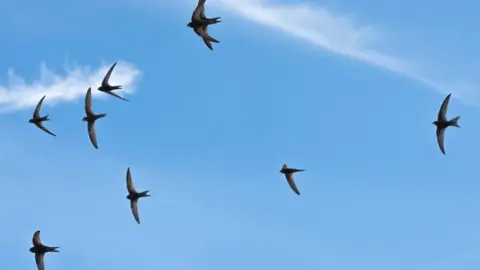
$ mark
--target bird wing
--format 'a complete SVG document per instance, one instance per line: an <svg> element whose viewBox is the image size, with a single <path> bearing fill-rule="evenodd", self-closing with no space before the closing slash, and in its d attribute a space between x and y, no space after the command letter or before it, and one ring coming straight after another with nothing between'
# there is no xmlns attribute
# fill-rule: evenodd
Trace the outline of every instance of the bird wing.
<svg viewBox="0 0 480 270"><path fill-rule="evenodd" d="M117 63L115 62L110 68L106 74L102 82L102 86L108 86L109 84L109 80L114 68L115 68L115 67Z"/></svg>
<svg viewBox="0 0 480 270"><path fill-rule="evenodd" d="M451 94L449 94L444 100L439 111L438 116L438 121L447 121L446 115Z"/></svg>
<svg viewBox="0 0 480 270"><path fill-rule="evenodd" d="M440 148L440 149L445 156L444 143L444 138L445 128L437 128L436 133L438 144Z"/></svg>
<svg viewBox="0 0 480 270"><path fill-rule="evenodd" d="M35 255L35 259L37 266L38 270L42 270L46 269L44 267L44 253L36 253Z"/></svg>
<svg viewBox="0 0 480 270"><path fill-rule="evenodd" d="M35 123L36 126L45 132L53 136L57 136L45 127L43 125L40 121L39 123Z"/></svg>
<svg viewBox="0 0 480 270"><path fill-rule="evenodd" d="M105 92L111 95L116 97L125 101L129 101L128 100L111 91L109 91Z"/></svg>
<svg viewBox="0 0 480 270"><path fill-rule="evenodd" d="M34 120L36 118L40 118L40 111L44 98L45 100L46 95L44 95L40 100L37 105L35 110L34 111L33 116Z"/></svg>
<svg viewBox="0 0 480 270"><path fill-rule="evenodd" d="M34 234L32 240L33 245L35 246L42 245L40 238L40 230L37 230Z"/></svg>
<svg viewBox="0 0 480 270"><path fill-rule="evenodd" d="M85 111L87 115L92 115L93 113L92 108L91 87L89 87L86 94L85 101Z"/></svg>
<svg viewBox="0 0 480 270"><path fill-rule="evenodd" d="M95 122L88 122L88 131L89 137L93 146L97 149L98 149L96 134L95 129Z"/></svg>
<svg viewBox="0 0 480 270"><path fill-rule="evenodd" d="M198 20L204 19L202 17L202 15L204 12L204 5L206 1L207 0L199 0L197 6L194 11L193 10L191 21Z"/></svg>
<svg viewBox="0 0 480 270"><path fill-rule="evenodd" d="M300 195L300 193L294 181L293 175L292 173L288 173L286 174L285 174L287 181L290 186L294 192L298 195Z"/></svg>
<svg viewBox="0 0 480 270"><path fill-rule="evenodd" d="M205 44L209 49L213 51L213 46L212 48L211 42L215 42L218 43L220 42L208 35L207 28L207 26L203 26L205 27L198 27L194 28L195 33L202 38Z"/></svg>
<svg viewBox="0 0 480 270"><path fill-rule="evenodd" d="M131 169L127 168L126 179L127 185L127 189L129 193L136 193L136 190L133 183L130 170Z"/></svg>
<svg viewBox="0 0 480 270"><path fill-rule="evenodd" d="M138 199L135 199L131 200L131 207L132 213L134 217L138 224L140 224L140 222L138 210Z"/></svg>

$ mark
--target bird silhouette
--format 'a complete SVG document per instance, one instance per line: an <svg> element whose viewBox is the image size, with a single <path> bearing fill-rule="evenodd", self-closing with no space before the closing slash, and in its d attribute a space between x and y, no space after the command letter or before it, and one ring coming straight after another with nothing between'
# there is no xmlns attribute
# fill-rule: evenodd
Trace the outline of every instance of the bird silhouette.
<svg viewBox="0 0 480 270"><path fill-rule="evenodd" d="M128 100L124 98L113 92L113 91L118 89L122 89L122 86L120 85L112 86L109 84L109 80L114 69L117 63L115 62L110 68L106 74L102 82L100 87L98 87L98 90L105 93L109 94L125 101L129 101Z"/></svg>
<svg viewBox="0 0 480 270"><path fill-rule="evenodd" d="M129 166L127 169L126 177L127 189L129 194L128 194L126 198L130 200L131 208L132 213L134 217L138 224L140 224L140 220L138 210L138 199L144 197L149 197L150 195L146 194L150 191L149 190L141 192L137 192L134 186L131 175L130 170Z"/></svg>
<svg viewBox="0 0 480 270"><path fill-rule="evenodd" d="M51 247L43 245L40 239L40 230L37 230L34 234L32 239L33 245L34 246L29 249L29 251L35 254L35 259L38 270L43 270L45 269L44 264L44 257L45 253L50 252L60 252L56 249L60 247Z"/></svg>
<svg viewBox="0 0 480 270"><path fill-rule="evenodd" d="M91 90L91 86L87 91L85 99L85 108L86 116L81 120L88 123L88 131L89 137L93 146L97 149L98 149L98 147L95 129L95 121L106 116L106 113L96 114L92 111Z"/></svg>
<svg viewBox="0 0 480 270"><path fill-rule="evenodd" d="M280 172L284 174L288 183L293 191L298 195L300 195L300 193L294 181L293 174L297 172L306 171L302 169L290 168L288 168L286 164L284 164L281 169Z"/></svg>
<svg viewBox="0 0 480 270"><path fill-rule="evenodd" d="M44 95L40 100L37 105L35 110L34 111L32 119L31 119L27 122L34 124L39 128L45 132L53 136L57 136L49 130L45 127L44 127L42 122L51 120L47 117L50 115L48 115L41 117L40 114L41 107L46 95Z"/></svg>
<svg viewBox="0 0 480 270"><path fill-rule="evenodd" d="M452 126L460 128L460 127L457 123L460 117L460 116L455 117L448 121L446 115L451 95L451 93L447 95L447 96L444 100L438 113L438 115L437 120L432 123L437 126L436 131L437 141L440 149L443 154L445 155L444 143L444 139L445 129L450 126Z"/></svg>
<svg viewBox="0 0 480 270"><path fill-rule="evenodd" d="M204 5L207 0L199 0L197 6L192 14L191 21L186 26L193 29L196 34L202 38L205 44L209 49L213 51L213 48L211 42L220 43L219 41L212 37L208 33L208 25L219 23L221 17L207 18L204 13Z"/></svg>

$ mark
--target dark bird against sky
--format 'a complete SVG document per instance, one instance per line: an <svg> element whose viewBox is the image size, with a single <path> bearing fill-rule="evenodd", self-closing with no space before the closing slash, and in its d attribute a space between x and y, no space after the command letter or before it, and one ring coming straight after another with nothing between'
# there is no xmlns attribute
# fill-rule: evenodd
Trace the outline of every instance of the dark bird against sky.
<svg viewBox="0 0 480 270"><path fill-rule="evenodd" d="M437 127L436 131L437 141L441 151L445 156L444 141L444 137L445 131L447 127L452 126L460 128L460 127L457 123L460 117L461 116L458 116L448 121L446 115L448 107L451 94L449 94L444 100L438 113L438 119L432 123Z"/></svg>
<svg viewBox="0 0 480 270"><path fill-rule="evenodd" d="M113 91L118 89L122 89L122 86L120 85L112 86L109 84L109 80L114 69L117 63L115 62L108 71L103 80L100 87L98 87L98 90L105 93L109 94L123 100L128 101L128 100L124 98L113 92Z"/></svg>
<svg viewBox="0 0 480 270"><path fill-rule="evenodd" d="M36 108L34 111L32 119L29 120L29 123L33 123L34 124L39 128L45 132L53 136L57 136L49 130L45 127L44 127L42 122L51 120L47 117L50 115L48 115L41 117L40 114L41 107L46 95L44 95L40 100L36 107Z"/></svg>
<svg viewBox="0 0 480 270"><path fill-rule="evenodd" d="M96 135L95 126L95 121L106 116L105 112L100 114L95 114L92 109L91 92L91 86L87 91L85 99L85 108L86 116L81 120L88 123L88 131L89 137L93 146L97 149L98 149L97 139Z"/></svg>
<svg viewBox="0 0 480 270"><path fill-rule="evenodd" d="M298 195L300 195L300 193L294 181L293 174L297 172L306 171L302 169L290 168L288 168L286 164L285 164L281 167L283 168L279 171L284 174L285 174L286 179L292 190Z"/></svg>
<svg viewBox="0 0 480 270"><path fill-rule="evenodd" d="M149 190L141 192L137 192L134 186L129 168L127 168L126 179L128 193L129 193L126 198L130 200L131 208L132 213L134 217L138 224L140 224L140 220L138 210L138 199L144 197L149 197L150 195L146 194L150 191Z"/></svg>
<svg viewBox="0 0 480 270"><path fill-rule="evenodd" d="M212 37L208 33L208 25L219 23L221 17L207 18L204 13L204 5L207 0L199 0L196 9L192 12L191 22L187 23L187 27L193 28L194 32L203 39L204 43L209 49L213 51L213 48L211 42L219 43L219 41Z"/></svg>
<svg viewBox="0 0 480 270"><path fill-rule="evenodd" d="M35 260L37 265L37 269L40 270L45 270L44 263L44 257L45 253L50 252L60 252L56 249L60 247L51 247L43 245L40 239L40 232L38 229L34 234L32 239L33 245L34 246L29 249L29 251L35 254Z"/></svg>

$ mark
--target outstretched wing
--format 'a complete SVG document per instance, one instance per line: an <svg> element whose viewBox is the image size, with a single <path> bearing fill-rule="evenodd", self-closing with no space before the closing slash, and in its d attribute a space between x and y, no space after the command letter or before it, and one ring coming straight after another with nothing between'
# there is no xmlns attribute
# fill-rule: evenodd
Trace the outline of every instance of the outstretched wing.
<svg viewBox="0 0 480 270"><path fill-rule="evenodd" d="M44 265L44 253L36 253L35 255L35 259L37 266L38 270L45 270Z"/></svg>
<svg viewBox="0 0 480 270"><path fill-rule="evenodd" d="M89 87L86 94L85 101L85 111L87 115L91 115L93 114L92 107L92 103L91 98L92 100L91 93L91 87Z"/></svg>
<svg viewBox="0 0 480 270"><path fill-rule="evenodd" d="M130 101L126 99L111 91L107 91L109 92L105 92L113 96L123 100L126 101Z"/></svg>
<svg viewBox="0 0 480 270"><path fill-rule="evenodd" d="M138 224L140 224L140 222L138 210L138 199L133 199L135 200L131 200L131 207L132 213L134 217Z"/></svg>
<svg viewBox="0 0 480 270"><path fill-rule="evenodd" d="M39 118L40 118L40 110L43 103L44 98L45 100L46 95L44 95L38 103L35 110L34 109L33 117L34 119Z"/></svg>
<svg viewBox="0 0 480 270"><path fill-rule="evenodd" d="M444 140L445 128L437 128L436 132L437 140L439 147L442 153L445 155L444 142Z"/></svg>
<svg viewBox="0 0 480 270"><path fill-rule="evenodd" d="M136 190L133 183L130 170L128 166L126 176L127 188L127 189L129 193L136 193Z"/></svg>
<svg viewBox="0 0 480 270"><path fill-rule="evenodd" d="M117 63L115 62L108 71L104 78L102 82L102 86L108 86L109 84L109 80L114 68L115 68L115 67Z"/></svg>
<svg viewBox="0 0 480 270"><path fill-rule="evenodd" d="M449 94L444 100L439 111L438 116L438 121L447 121L446 115L451 94Z"/></svg>
<svg viewBox="0 0 480 270"><path fill-rule="evenodd" d="M292 173L289 173L285 174L287 181L293 191L298 195L300 195L300 193L294 181L293 175Z"/></svg>
<svg viewBox="0 0 480 270"><path fill-rule="evenodd" d="M42 245L42 243L40 239L40 230L37 230L34 234L32 240L33 245L35 246Z"/></svg>
<svg viewBox="0 0 480 270"><path fill-rule="evenodd" d="M96 134L95 129L95 122L88 122L88 131L89 137L93 146L97 149L98 149Z"/></svg>
<svg viewBox="0 0 480 270"><path fill-rule="evenodd" d="M212 48L211 42L219 43L219 41L215 39L208 35L208 30L207 26L203 26L205 27L198 27L194 28L195 33L202 38L205 44L209 49L213 51L213 46Z"/></svg>
<svg viewBox="0 0 480 270"><path fill-rule="evenodd" d="M191 21L198 20L205 19L201 17L204 13L204 5L206 1L207 0L199 0L197 6L194 11L193 10Z"/></svg>
<svg viewBox="0 0 480 270"><path fill-rule="evenodd" d="M49 130L45 127L44 128L43 123L39 122L40 123L35 123L36 126L45 132L53 136L57 136Z"/></svg>

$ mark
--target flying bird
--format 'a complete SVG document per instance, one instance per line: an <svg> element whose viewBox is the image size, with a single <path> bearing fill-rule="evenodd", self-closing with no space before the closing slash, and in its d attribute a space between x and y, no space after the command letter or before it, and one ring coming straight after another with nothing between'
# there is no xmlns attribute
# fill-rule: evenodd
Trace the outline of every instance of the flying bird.
<svg viewBox="0 0 480 270"><path fill-rule="evenodd" d="M457 123L460 117L461 116L458 116L448 121L446 115L447 111L449 102L451 96L451 92L444 100L438 113L438 117L437 121L434 121L433 124L436 125L436 133L438 144L442 153L445 155L444 142L444 137L445 129L450 126L452 126L460 128L460 127Z"/></svg>
<svg viewBox="0 0 480 270"><path fill-rule="evenodd" d="M284 174L285 174L286 179L292 190L298 195L300 195L300 193L294 181L293 174L297 172L306 171L302 169L290 168L288 168L286 164L285 164L281 167L283 168L279 171Z"/></svg>
<svg viewBox="0 0 480 270"><path fill-rule="evenodd" d="M209 49L213 51L213 48L211 42L220 43L219 41L212 37L208 33L208 25L219 23L221 17L207 18L204 13L204 5L207 0L199 0L198 4L196 8L192 13L191 22L188 23L187 26L193 29L196 34L202 38L205 44Z"/></svg>
<svg viewBox="0 0 480 270"><path fill-rule="evenodd" d="M108 71L104 78L100 87L98 87L98 90L105 93L109 94L125 101L129 101L128 100L124 98L113 92L113 91L118 89L122 89L122 86L120 85L112 86L109 84L109 80L112 73L117 63L115 62Z"/></svg>
<svg viewBox="0 0 480 270"><path fill-rule="evenodd" d="M44 257L45 253L50 252L60 252L56 249L60 247L51 247L43 245L40 239L40 232L38 229L34 234L32 239L33 245L34 246L29 249L29 251L35 254L35 259L37 266L38 270L43 270L45 269L44 264Z"/></svg>
<svg viewBox="0 0 480 270"><path fill-rule="evenodd" d="M57 136L55 134L50 131L45 127L44 127L42 122L51 120L47 117L50 115L48 115L41 117L40 115L40 111L44 98L45 100L46 95L44 95L40 100L37 105L32 118L27 122L34 124L39 128L45 132L53 136Z"/></svg>
<svg viewBox="0 0 480 270"><path fill-rule="evenodd" d="M81 120L88 123L88 131L91 142L96 149L98 149L96 134L95 129L95 121L106 116L106 113L96 114L92 111L91 96L91 86L87 91L85 101L85 108L86 116Z"/></svg>
<svg viewBox="0 0 480 270"><path fill-rule="evenodd" d="M126 198L130 200L131 208L132 213L134 217L138 224L140 224L140 220L138 210L138 199L144 197L149 197L150 195L146 194L150 191L149 190L141 192L137 192L134 186L129 168L127 168L126 178L128 194Z"/></svg>

